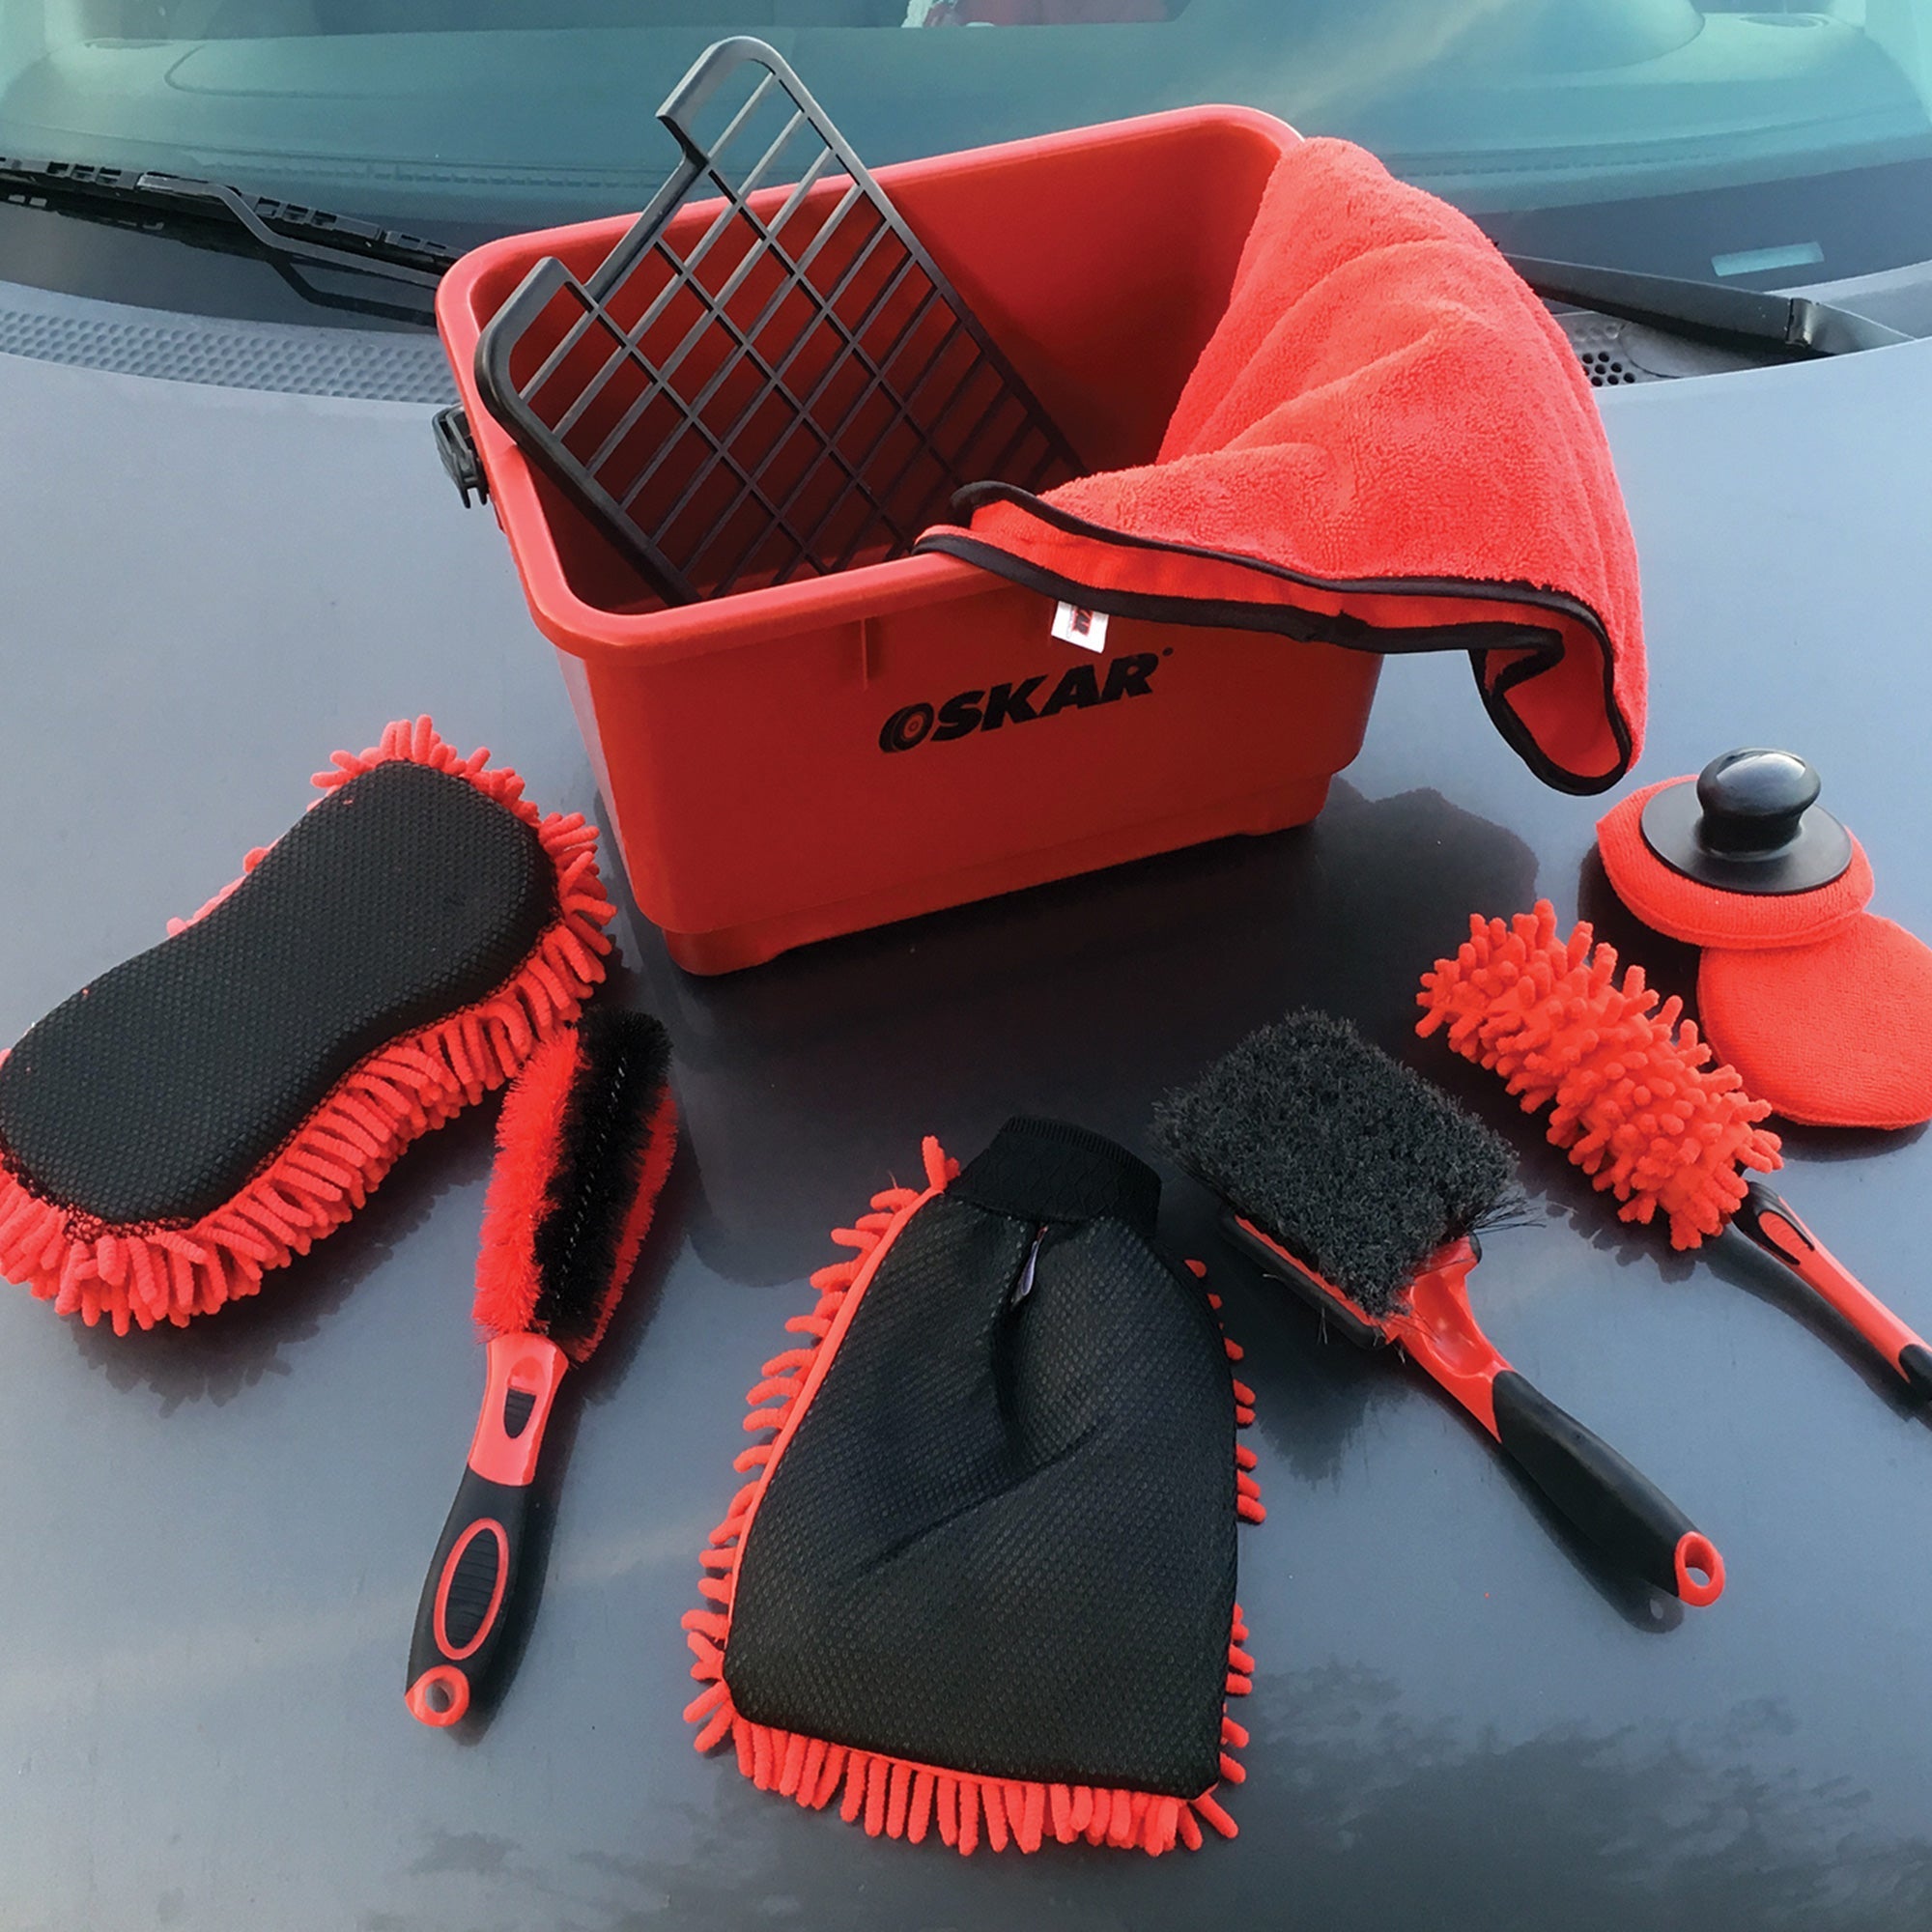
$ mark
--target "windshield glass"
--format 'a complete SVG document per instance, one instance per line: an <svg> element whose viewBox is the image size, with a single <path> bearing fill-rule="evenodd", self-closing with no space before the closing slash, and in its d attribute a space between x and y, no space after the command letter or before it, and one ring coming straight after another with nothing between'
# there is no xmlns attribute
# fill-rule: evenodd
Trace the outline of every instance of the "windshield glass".
<svg viewBox="0 0 1932 1932"><path fill-rule="evenodd" d="M1822 281L1932 257L1932 0L1813 0L1809 6L1686 0L7 0L0 7L0 153L197 174L454 241L640 207L675 159L654 109L707 43L738 31L772 41L872 165L1179 105L1236 100L1274 112L1306 132L1347 134L1479 217L1505 246L1762 287Z"/></svg>

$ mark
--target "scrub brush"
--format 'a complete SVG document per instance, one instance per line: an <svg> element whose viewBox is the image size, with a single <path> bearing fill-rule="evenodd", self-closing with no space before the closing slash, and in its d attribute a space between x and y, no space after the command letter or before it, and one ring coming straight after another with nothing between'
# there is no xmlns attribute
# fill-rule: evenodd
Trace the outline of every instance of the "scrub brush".
<svg viewBox="0 0 1932 1932"><path fill-rule="evenodd" d="M1552 1105L1548 1139L1620 1203L1619 1218L1641 1224L1664 1216L1674 1247L1690 1250L1731 1224L1794 1273L1877 1350L1918 1402L1932 1401L1932 1350L1828 1252L1780 1194L1742 1172L1771 1173L1783 1164L1778 1137L1759 1124L1773 1109L1747 1094L1737 1071L1715 1057L1675 996L1662 1003L1634 964L1616 981L1617 954L1585 922L1559 937L1553 906L1543 900L1509 923L1471 916L1469 940L1423 977L1417 1032L1426 1037L1445 1027L1452 1050L1501 1075L1528 1113Z"/></svg>
<svg viewBox="0 0 1932 1932"><path fill-rule="evenodd" d="M1714 1603L1724 1585L1719 1553L1676 1506L1615 1451L1536 1390L1484 1336L1468 1305L1466 1279L1479 1258L1478 1231L1507 1217L1515 1185L1509 1148L1429 1083L1367 1043L1343 1020L1306 1010L1252 1035L1155 1110L1154 1138L1176 1160L1222 1200L1228 1238L1361 1346L1395 1344L1470 1413L1570 1523L1622 1566L1693 1605Z"/></svg>
<svg viewBox="0 0 1932 1932"><path fill-rule="evenodd" d="M644 1014L597 1009L537 1050L506 1098L498 1127L498 1153L486 1201L474 1314L489 1336L487 1387L465 1472L422 1591L409 1662L406 1694L411 1714L432 1726L454 1724L499 1662L526 1538L531 1486L552 1405L564 1371L593 1354L630 1275L674 1153L677 1115L668 1083L669 1042L660 1023Z"/></svg>

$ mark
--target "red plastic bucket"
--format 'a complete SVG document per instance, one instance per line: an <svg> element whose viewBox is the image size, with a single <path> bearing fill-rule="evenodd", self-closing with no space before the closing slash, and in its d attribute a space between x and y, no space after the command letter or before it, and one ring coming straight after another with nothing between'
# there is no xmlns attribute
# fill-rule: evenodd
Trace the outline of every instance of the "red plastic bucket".
<svg viewBox="0 0 1932 1932"><path fill-rule="evenodd" d="M538 259L550 254L586 274L630 226L620 217L491 242L464 258L442 281L437 310L475 442L537 626L556 647L637 900L687 970L730 972L804 943L1234 833L1263 833L1308 821L1362 743L1379 657L1264 634L1111 619L1103 656L1055 639L1053 601L946 556L915 556L668 609L644 593L625 558L517 448L478 401L472 364L479 331ZM876 178L1072 442L1096 469L1150 461L1182 386L1222 312L1262 192L1293 130L1254 110L1206 107L884 168ZM701 228L707 210L689 207L672 232Z"/></svg>

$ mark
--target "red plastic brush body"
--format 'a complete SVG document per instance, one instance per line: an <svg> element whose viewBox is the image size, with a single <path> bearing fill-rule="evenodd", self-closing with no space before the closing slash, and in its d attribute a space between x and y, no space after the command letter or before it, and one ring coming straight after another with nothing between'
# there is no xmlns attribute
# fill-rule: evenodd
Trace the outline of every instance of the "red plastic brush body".
<svg viewBox="0 0 1932 1932"><path fill-rule="evenodd" d="M1383 1342L1397 1345L1493 1436L1497 1435L1492 1387L1495 1375L1511 1366L1476 1322L1467 1295L1467 1276L1480 1258L1473 1242L1464 1237L1439 1249L1409 1288L1407 1305L1390 1316L1377 1317L1242 1217L1235 1220L1246 1236L1298 1275L1349 1318L1376 1331Z"/></svg>
<svg viewBox="0 0 1932 1932"><path fill-rule="evenodd" d="M468 1460L468 1467L494 1483L525 1487L533 1480L545 1430L557 1389L570 1363L563 1350L544 1337L529 1333L494 1337L487 1349L487 1386ZM511 1433L509 1417L517 1419L516 1433Z"/></svg>
<svg viewBox="0 0 1932 1932"><path fill-rule="evenodd" d="M561 1349L544 1337L526 1333L496 1336L487 1347L488 1378L464 1478L425 1587L426 1615L419 1611L418 1652L426 1634L435 1652L433 1661L412 1653L406 1701L413 1717L434 1727L452 1725L468 1712L471 1699L470 1665L501 1626L526 1510L554 1400L570 1361Z"/></svg>
<svg viewBox="0 0 1932 1932"><path fill-rule="evenodd" d="M1619 1218L1647 1224L1662 1211L1675 1248L1690 1249L1731 1225L1782 1264L1858 1333L1922 1401L1932 1401L1932 1349L1829 1252L1777 1192L1742 1170L1772 1173L1783 1164L1778 1137L1759 1124L1773 1109L1748 1095L1736 1070L1716 1059L1676 998L1662 1002L1634 965L1617 981L1618 953L1582 922L1560 937L1552 905L1544 901L1508 923L1472 916L1468 942L1423 977L1417 1033L1426 1037L1445 1027L1452 1051L1501 1075L1528 1113L1551 1105L1548 1140L1620 1203Z"/></svg>
<svg viewBox="0 0 1932 1932"><path fill-rule="evenodd" d="M1493 1436L1498 1435L1493 1394L1495 1377L1511 1366L1477 1324L1468 1300L1467 1276L1479 1258L1473 1243L1463 1238L1437 1253L1410 1286L1408 1306L1385 1325L1390 1337Z"/></svg>
<svg viewBox="0 0 1932 1932"><path fill-rule="evenodd" d="M484 1219L474 1312L489 1339L486 1388L459 1491L425 1580L408 1669L406 1702L418 1720L440 1728L459 1721L498 1663L516 1597L532 1491L546 1431L564 1373L595 1351L635 1264L676 1149L676 1104L664 1081L663 1031L643 1016L593 1012L582 1025L538 1050L506 1099Z"/></svg>
<svg viewBox="0 0 1932 1932"><path fill-rule="evenodd" d="M1230 1213L1229 1222L1264 1267L1286 1267L1363 1340L1366 1332L1400 1349L1485 1429L1575 1524L1687 1603L1699 1607L1716 1602L1725 1586L1721 1553L1661 1492L1605 1443L1535 1392L1483 1331L1470 1307L1466 1281L1481 1256L1475 1241L1463 1236L1439 1249L1411 1282L1403 1304L1386 1316L1375 1316L1250 1222Z"/></svg>

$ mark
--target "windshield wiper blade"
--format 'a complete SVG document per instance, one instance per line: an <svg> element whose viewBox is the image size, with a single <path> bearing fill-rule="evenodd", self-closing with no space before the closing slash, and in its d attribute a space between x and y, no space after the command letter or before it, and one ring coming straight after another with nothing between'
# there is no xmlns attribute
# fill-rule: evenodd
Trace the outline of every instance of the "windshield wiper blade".
<svg viewBox="0 0 1932 1932"><path fill-rule="evenodd" d="M175 224L184 221L242 230L265 255L434 288L459 254L447 246L368 221L245 192L223 183L153 171L135 171L78 163L28 160L0 156L0 197L11 198L20 193L93 202L123 212L138 211Z"/></svg>
<svg viewBox="0 0 1932 1932"><path fill-rule="evenodd" d="M1835 355L1911 340L1901 332L1850 310L1809 297L1778 295L1717 283L1506 253L1504 258L1539 297L1725 346L1777 346L1796 357Z"/></svg>

